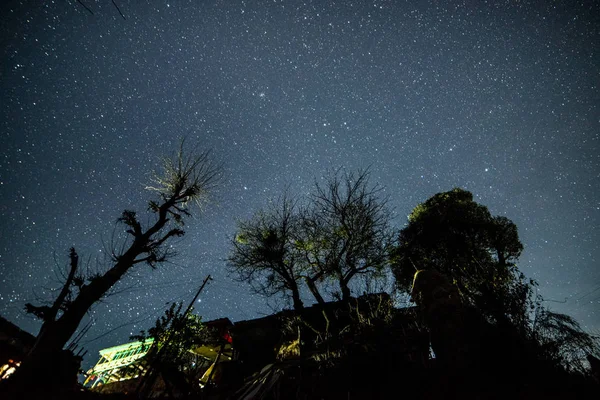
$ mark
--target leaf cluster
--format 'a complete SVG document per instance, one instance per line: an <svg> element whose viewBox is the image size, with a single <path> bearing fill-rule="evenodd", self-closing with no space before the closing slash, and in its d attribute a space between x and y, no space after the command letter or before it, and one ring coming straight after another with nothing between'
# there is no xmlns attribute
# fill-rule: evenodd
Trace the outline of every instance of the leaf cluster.
<svg viewBox="0 0 600 400"><path fill-rule="evenodd" d="M173 303L166 309L164 314L157 319L154 326L150 328L146 331L142 330L139 335L132 335L129 339L134 340L143 341L149 338L153 338L156 346L153 351L160 351L164 354L168 354L168 358L175 360L181 357L195 346L200 345L206 341L208 337L208 331L202 322L201 317L194 314L191 311L186 313L182 311L182 302L177 303Z"/></svg>
<svg viewBox="0 0 600 400"><path fill-rule="evenodd" d="M515 264L523 249L519 239L516 225L504 216L492 216L486 207L475 202L471 193L458 187L448 192L439 193L433 196L424 203L417 206L409 216L408 223L400 232L392 263L397 286L408 291L415 271L433 269L449 277L454 283L467 303L474 304L487 316L497 320L505 317L522 319L527 310L526 304L531 297L531 288L524 276L519 272Z"/></svg>

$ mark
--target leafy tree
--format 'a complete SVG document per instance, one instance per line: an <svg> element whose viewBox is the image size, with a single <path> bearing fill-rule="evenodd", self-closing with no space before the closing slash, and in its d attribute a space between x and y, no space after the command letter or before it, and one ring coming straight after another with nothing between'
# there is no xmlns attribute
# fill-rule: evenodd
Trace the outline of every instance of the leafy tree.
<svg viewBox="0 0 600 400"><path fill-rule="evenodd" d="M129 339L143 341L153 337L155 345L153 351L162 351L169 354L174 359L181 358L195 346L203 344L207 338L208 333L200 317L190 312L182 312L182 303L172 303L162 316L156 320L155 325L147 331L141 331L139 335L133 335Z"/></svg>
<svg viewBox="0 0 600 400"><path fill-rule="evenodd" d="M153 268L173 255L168 244L171 239L183 235L184 218L191 215L189 206L195 203L200 205L219 181L221 169L210 157L210 153L190 154L186 152L183 140L179 152L173 157L164 159L162 174L155 175L153 185L146 188L158 194L158 199L149 202L149 209L155 216L154 221L144 228L134 211L126 210L117 221L125 225L129 238L120 251L113 251L111 267L104 273L85 278L77 273L78 259L75 249L71 250L71 269L67 279L59 295L51 307L27 305L26 310L41 318L43 323L34 346L26 360L15 374L15 381L25 382L48 366L54 356L61 351L71 337L90 308L105 296L110 289L130 270L140 264L146 264Z"/></svg>
<svg viewBox="0 0 600 400"><path fill-rule="evenodd" d="M590 355L600 355L600 338L589 334L584 331L576 320L567 315L553 312L543 307L539 307L536 313L533 323L533 337L538 346L538 355L541 359L549 361L569 372L574 372L586 375L589 367L586 358Z"/></svg>
<svg viewBox="0 0 600 400"><path fill-rule="evenodd" d="M408 290L415 271L433 269L449 277L458 288L461 295L468 304L473 304L489 319L496 322L508 322L523 326L527 322L528 306L531 305L532 281L527 281L517 268L515 263L524 248L519 239L516 225L506 217L493 217L486 207L475 202L471 193L458 187L448 192L438 193L414 209L408 218L408 224L400 231L398 244L394 252L393 270L398 288Z"/></svg>
<svg viewBox="0 0 600 400"><path fill-rule="evenodd" d="M590 354L597 354L600 348L597 338L583 331L577 322L567 315L555 313L541 306L541 300L533 301L534 288L538 284L520 272L515 264L523 249L519 239L516 225L506 217L493 217L486 207L474 202L471 192L457 188L447 192L439 193L416 207L409 216L407 225L400 231L398 243L393 255L392 270L399 288L408 291L414 274L415 280L413 295L421 289L416 287L416 270L435 271L453 284L457 288L463 304L471 305L494 326L494 338L504 338L503 348L496 340L493 347L505 353L496 355L525 363L527 368L540 360L570 372L587 373L585 357ZM436 285L427 289L429 295L433 295L437 301L448 302L451 298ZM457 346L455 341L447 347L453 348ZM445 338L449 335L445 334L439 337ZM469 332L459 332L463 335Z"/></svg>
<svg viewBox="0 0 600 400"><path fill-rule="evenodd" d="M169 392L175 387L182 393L186 394L195 389L194 380L198 380L197 371L193 366L196 360L191 351L194 347L202 345L209 339L210 334L202 322L200 317L194 314L192 309L182 312L182 302L173 303L148 331L141 331L139 335L134 335L129 338L133 340L145 341L150 338L154 339L153 344L145 358L138 360L135 367L141 367L146 371L140 383L141 394L147 395L154 385L156 378L161 374Z"/></svg>
<svg viewBox="0 0 600 400"><path fill-rule="evenodd" d="M297 203L285 195L268 209L257 212L252 219L240 222L235 237L231 242L232 250L228 258L228 267L238 281L248 282L256 293L268 297L276 295L284 295L292 299L294 309L298 311L304 308L300 295L300 289L302 269L302 262L296 249L295 244L298 233L299 216L297 212Z"/></svg>
<svg viewBox="0 0 600 400"><path fill-rule="evenodd" d="M325 179L324 185L317 183L309 207L303 215L302 249L309 266L327 277L336 281L339 286L343 300L349 300L351 295L350 282L358 276L366 278L382 276L388 264L390 246L392 239L390 224L391 217L387 205L387 199L381 196L382 187L369 185L369 172L365 170L352 173L338 171Z"/></svg>

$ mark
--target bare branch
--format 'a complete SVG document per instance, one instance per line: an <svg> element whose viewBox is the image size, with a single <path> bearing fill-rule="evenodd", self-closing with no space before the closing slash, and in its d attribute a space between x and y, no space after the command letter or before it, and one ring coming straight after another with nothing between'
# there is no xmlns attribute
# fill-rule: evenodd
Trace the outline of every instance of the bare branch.
<svg viewBox="0 0 600 400"><path fill-rule="evenodd" d="M253 219L238 223L238 231L232 242L232 251L228 259L228 267L236 280L249 283L255 292L266 297L271 297L278 294L291 297L296 311L303 308L299 290L301 267L299 255L295 248L294 244L298 222L298 218L295 212L297 201L290 199L286 192L282 197L275 201L269 209L256 213Z"/></svg>
<svg viewBox="0 0 600 400"><path fill-rule="evenodd" d="M179 151L175 157L163 159L163 170L161 174L156 174L153 178L154 185L149 185L145 189L158 192L165 202L169 200L170 206L177 206L179 212L187 207L189 203L194 203L201 208L208 199L208 195L220 181L222 174L222 166L213 162L209 151L203 152L198 155L192 156L193 152L187 153L184 147L185 141L182 140ZM155 204L151 203L150 209L158 211Z"/></svg>
<svg viewBox="0 0 600 400"><path fill-rule="evenodd" d="M381 196L382 188L376 185L371 187L368 182L369 174L368 170L360 170L356 173L337 170L321 184L317 182L310 209L305 213L303 226L309 246L306 247L307 257L313 264L326 271L326 275L337 279L344 299L348 299L350 295L349 282L358 274L377 277L388 264L388 249L393 237L390 226L391 214L387 207L387 198Z"/></svg>

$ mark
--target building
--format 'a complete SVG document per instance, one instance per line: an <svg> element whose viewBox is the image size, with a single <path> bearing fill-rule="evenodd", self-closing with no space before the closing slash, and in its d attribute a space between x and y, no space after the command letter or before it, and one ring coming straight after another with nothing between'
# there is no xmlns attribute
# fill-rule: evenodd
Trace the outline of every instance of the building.
<svg viewBox="0 0 600 400"><path fill-rule="evenodd" d="M136 379L148 364L135 361L146 357L147 352L139 342L109 348L101 351L101 359L91 371L87 383L96 388L103 382L102 392L133 392L144 386L144 394L149 397L167 395L171 397L184 396L204 389L204 395L217 395L223 398L251 399L258 393L277 391L279 398L295 397L297 393L304 393L307 398L333 393L338 388L349 388L355 393L371 390L374 382L378 382L382 394L392 386L400 374L415 374L425 369L429 359L429 335L416 320L415 308L395 309L389 295L383 293L366 295L346 301L337 301L313 305L300 311L286 310L261 318L233 323L225 318L204 323L213 334L173 362L161 363L145 374L143 380Z"/></svg>
<svg viewBox="0 0 600 400"><path fill-rule="evenodd" d="M137 378L143 370L143 367L137 362L147 354L154 342L151 338L143 342L139 341L120 345L100 350L100 358L94 367L88 371L84 385L91 388L109 383Z"/></svg>
<svg viewBox="0 0 600 400"><path fill-rule="evenodd" d="M30 351L35 343L36 339L35 337L4 318L0 317L0 379L4 379L11 375Z"/></svg>
<svg viewBox="0 0 600 400"><path fill-rule="evenodd" d="M139 379L147 370L151 360L145 360L150 354L154 344L154 339L148 339L143 342L138 341L124 344L100 350L100 357L95 366L88 371L84 386L104 392L128 392L135 391L139 383ZM163 371L160 376L155 386L155 391L160 391L170 386L175 387L185 385L185 381L195 381L201 386L219 377L217 364L231 360L232 356L231 339L229 335L229 328L233 325L227 317L203 323L211 333L208 340L201 345L189 349L185 360L182 360L183 368L184 383L180 373L175 374L171 371Z"/></svg>

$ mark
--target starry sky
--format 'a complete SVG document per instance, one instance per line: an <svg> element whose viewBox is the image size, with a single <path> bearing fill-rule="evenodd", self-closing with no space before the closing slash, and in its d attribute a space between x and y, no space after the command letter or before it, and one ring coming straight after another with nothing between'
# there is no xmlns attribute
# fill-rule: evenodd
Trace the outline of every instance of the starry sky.
<svg viewBox="0 0 600 400"><path fill-rule="evenodd" d="M51 299L68 262L68 249L74 245L90 272L106 268L106 250L123 229L115 223L123 208L144 211L152 194L144 190L162 155L176 149L182 136L208 150L224 165L224 179L208 206L187 223L187 235L173 244L179 255L154 271L142 265L116 286L113 294L90 312L91 329L79 343L89 350L84 366L95 362L98 349L126 342L130 334L149 327L170 301L189 301L208 273L214 278L201 295L195 309L205 320L228 316L233 321L263 316L281 305L252 295L246 285L234 282L226 273L225 262L237 220L247 218L288 187L300 196L310 192L314 183L332 169L371 168L371 182L383 185L395 213L394 226L402 228L411 209L435 193L459 186L468 190L495 215L506 215L517 224L525 250L518 265L527 275L539 281L539 291L553 310L571 314L588 330L600 331L600 93L600 5L593 1L259 1L172 0L118 1L124 20L109 0L82 0L92 13L75 1L3 1L0 10L1 69L0 84L0 314L34 334L41 325L23 311L24 302Z"/></svg>

